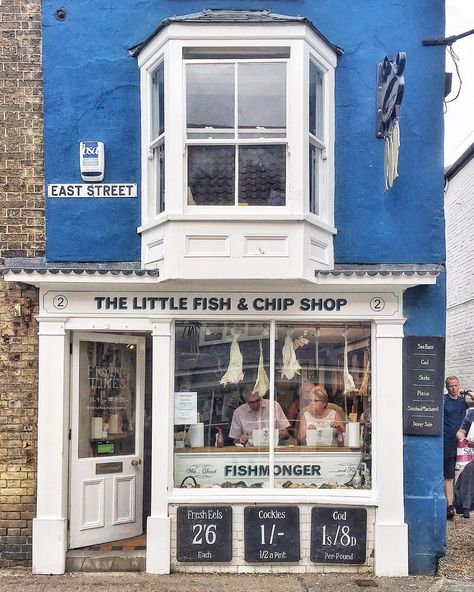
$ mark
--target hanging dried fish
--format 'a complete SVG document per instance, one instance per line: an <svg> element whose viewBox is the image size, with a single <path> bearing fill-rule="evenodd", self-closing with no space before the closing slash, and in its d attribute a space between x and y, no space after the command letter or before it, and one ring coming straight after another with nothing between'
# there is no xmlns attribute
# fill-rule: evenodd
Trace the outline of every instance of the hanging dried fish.
<svg viewBox="0 0 474 592"><path fill-rule="evenodd" d="M225 386L228 384L236 384L242 381L244 377L243 368L243 358L237 341L241 333L234 330L232 332L233 337L230 349L230 355L228 368L226 372L219 382L220 384Z"/></svg>
<svg viewBox="0 0 474 592"><path fill-rule="evenodd" d="M269 380L264 366L262 342L259 339L260 351L259 363L258 368L257 379L252 391L252 394L258 394L259 397L263 398L265 395L269 388Z"/></svg>
<svg viewBox="0 0 474 592"><path fill-rule="evenodd" d="M301 367L296 357L295 351L292 338L288 330L282 350L282 363L281 376L285 377L289 380L293 379L295 375L299 375L300 373Z"/></svg>
<svg viewBox="0 0 474 592"><path fill-rule="evenodd" d="M347 336L348 332L346 328L342 333L345 341L344 352L344 368L343 372L344 386L344 395L356 393L359 391L355 386L354 380L352 376L349 372L348 365L348 343Z"/></svg>
<svg viewBox="0 0 474 592"><path fill-rule="evenodd" d="M367 396L368 392L369 378L369 372L370 362L371 361L367 360L362 379L361 384L359 388L359 392L361 396Z"/></svg>

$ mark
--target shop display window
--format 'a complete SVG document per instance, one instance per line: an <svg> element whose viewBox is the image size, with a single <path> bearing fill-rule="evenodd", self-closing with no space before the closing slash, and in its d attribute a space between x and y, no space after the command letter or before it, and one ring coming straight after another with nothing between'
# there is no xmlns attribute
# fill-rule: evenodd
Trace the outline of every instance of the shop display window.
<svg viewBox="0 0 474 592"><path fill-rule="evenodd" d="M321 324L314 323L180 321L175 324L174 441L174 487L251 488L277 488L358 489L371 487L371 323Z"/></svg>

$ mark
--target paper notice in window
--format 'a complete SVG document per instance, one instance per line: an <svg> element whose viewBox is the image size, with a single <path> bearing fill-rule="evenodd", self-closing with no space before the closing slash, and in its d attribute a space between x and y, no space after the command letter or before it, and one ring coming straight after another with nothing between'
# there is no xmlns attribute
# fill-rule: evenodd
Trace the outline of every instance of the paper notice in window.
<svg viewBox="0 0 474 592"><path fill-rule="evenodd" d="M174 402L175 400L174 425L187 424L194 424L198 423L197 410L197 392L175 392Z"/></svg>

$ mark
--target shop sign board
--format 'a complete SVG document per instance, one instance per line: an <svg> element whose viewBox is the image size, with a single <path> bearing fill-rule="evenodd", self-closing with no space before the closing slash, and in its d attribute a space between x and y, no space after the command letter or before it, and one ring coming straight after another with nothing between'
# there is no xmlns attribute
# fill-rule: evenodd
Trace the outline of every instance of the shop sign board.
<svg viewBox="0 0 474 592"><path fill-rule="evenodd" d="M227 562L232 560L232 506L181 506L177 510L177 561L182 562Z"/></svg>
<svg viewBox="0 0 474 592"><path fill-rule="evenodd" d="M400 314L400 301L398 295L393 292L366 293L362 292L334 292L322 291L291 293L248 292L242 293L196 292L179 293L165 292L101 291L93 292L71 291L46 291L43 297L43 310L47 313L88 314L105 315L157 315L161 314L183 316L194 314L214 316L221 314L231 314L236 316L259 315L319 315L344 318L349 316L353 318L393 318Z"/></svg>
<svg viewBox="0 0 474 592"><path fill-rule="evenodd" d="M363 564L366 560L367 526L367 512L366 508L346 507L313 507L311 515L311 535L310 558L313 563L345 564Z"/></svg>
<svg viewBox="0 0 474 592"><path fill-rule="evenodd" d="M404 341L404 383L403 416L404 434L411 435L440 435L442 426L442 398L444 387L444 360L445 342L444 337L424 336L405 336Z"/></svg>
<svg viewBox="0 0 474 592"><path fill-rule="evenodd" d="M201 487L237 483L243 481L250 486L258 487L269 481L269 470L268 453L222 452L177 452L175 454L175 482L178 486L187 477L193 477ZM360 461L361 454L360 450L339 452L304 452L300 454L278 452L275 456L274 471L274 478L280 482L291 481L299 483L320 485L327 482L332 482L343 485L349 482L354 476Z"/></svg>
<svg viewBox="0 0 474 592"><path fill-rule="evenodd" d="M300 541L299 508L295 506L253 506L244 508L244 536L245 562L298 562L300 558Z"/></svg>

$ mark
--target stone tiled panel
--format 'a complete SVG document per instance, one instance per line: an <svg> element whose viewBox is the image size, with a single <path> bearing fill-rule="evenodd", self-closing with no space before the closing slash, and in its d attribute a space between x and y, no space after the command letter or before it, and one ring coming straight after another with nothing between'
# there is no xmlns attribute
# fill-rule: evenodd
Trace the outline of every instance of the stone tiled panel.
<svg viewBox="0 0 474 592"><path fill-rule="evenodd" d="M40 257L44 251L44 236L42 136L41 35L41 0L0 0L0 116L1 120L0 147L0 267L6 257ZM37 291L30 287L18 284L7 284L0 279L0 568L31 559L31 522L35 512L37 381L37 325L26 312L36 313ZM23 317L15 316L15 305L22 305Z"/></svg>
<svg viewBox="0 0 474 592"><path fill-rule="evenodd" d="M474 324L474 276L472 272L474 261L474 234L472 230L474 222L474 158L449 181L445 198L446 218L447 264L447 321L446 344L446 375L458 375L462 386L474 388L474 368L472 361L474 350L474 342L472 331Z"/></svg>
<svg viewBox="0 0 474 592"><path fill-rule="evenodd" d="M229 563L215 564L182 563L177 561L176 554L176 521L177 505L172 505L168 508L171 519L171 569L175 572L185 572L246 573L328 573L332 572L347 573L373 573L373 563L375 508L367 508L367 560L365 565L327 565L311 563L310 557L311 510L314 504L300 504L300 532L301 560L296 564L291 563L253 564L245 562L244 555L244 508L246 504L233 504L233 526L232 559ZM232 505L230 504L217 504L221 505Z"/></svg>

